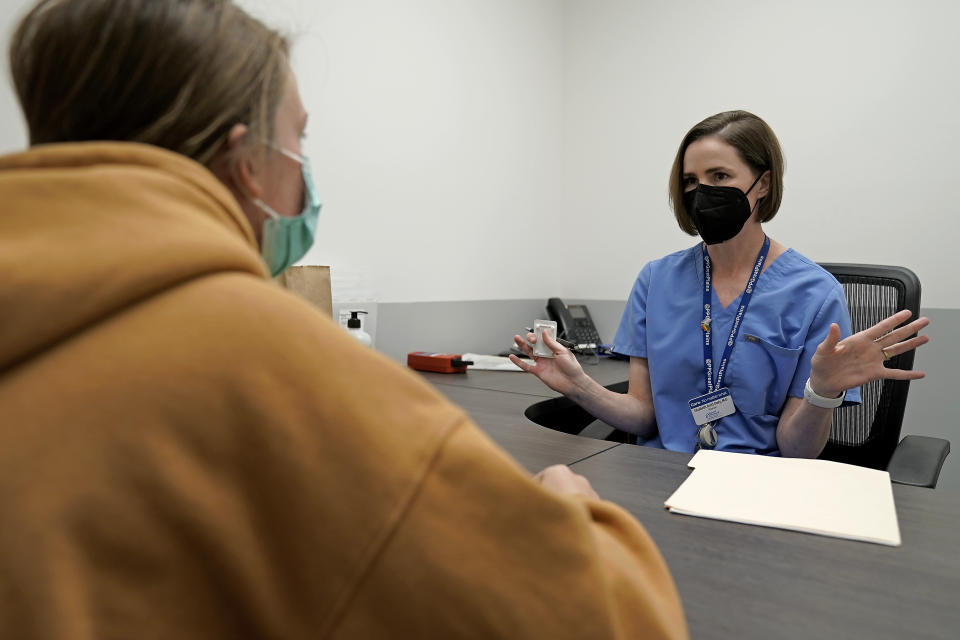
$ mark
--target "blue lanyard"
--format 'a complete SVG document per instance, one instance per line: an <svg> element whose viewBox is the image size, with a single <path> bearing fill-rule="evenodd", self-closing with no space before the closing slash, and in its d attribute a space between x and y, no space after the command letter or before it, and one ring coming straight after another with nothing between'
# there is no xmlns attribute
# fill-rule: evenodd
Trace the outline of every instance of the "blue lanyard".
<svg viewBox="0 0 960 640"><path fill-rule="evenodd" d="M724 349L715 382L712 375L713 365L711 341L712 334L711 327L711 307L712 299L711 262L707 250L703 247L704 273L704 287L703 298L704 318L702 326L704 337L704 358L707 393L723 388L723 381L731 354L741 325L754 291L755 285L760 274L768 253L770 244L769 238L765 236L764 242L756 261L755 266L741 299L741 304L735 317L730 336Z"/></svg>

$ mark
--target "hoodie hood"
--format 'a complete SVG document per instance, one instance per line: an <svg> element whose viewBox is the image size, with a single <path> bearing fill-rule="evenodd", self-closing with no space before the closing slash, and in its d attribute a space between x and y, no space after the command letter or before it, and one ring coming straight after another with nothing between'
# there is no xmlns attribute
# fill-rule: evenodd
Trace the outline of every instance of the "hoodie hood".
<svg viewBox="0 0 960 640"><path fill-rule="evenodd" d="M268 277L251 228L230 191L203 166L179 154L151 146L132 143L97 142L40 146L0 159L0 374L136 304L190 281L224 272L245 272L259 279Z"/></svg>

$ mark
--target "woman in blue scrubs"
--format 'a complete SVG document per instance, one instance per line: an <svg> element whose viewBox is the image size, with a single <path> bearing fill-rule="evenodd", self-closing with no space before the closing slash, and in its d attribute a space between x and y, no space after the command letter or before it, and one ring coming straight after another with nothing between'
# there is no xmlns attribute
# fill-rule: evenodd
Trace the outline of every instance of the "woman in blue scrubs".
<svg viewBox="0 0 960 640"><path fill-rule="evenodd" d="M859 403L859 385L878 378L917 379L924 373L885 368L884 360L927 343L927 336L908 337L930 324L925 317L901 326L912 315L905 310L853 336L845 299L840 283L814 262L766 235L762 225L776 215L782 195L783 158L776 136L761 118L741 110L713 115L692 128L681 142L670 177L671 204L681 229L702 239L697 245L646 264L637 277L614 340L614 351L630 357L628 393L611 392L586 375L573 354L548 336L544 339L555 358L535 358L532 364L511 356L512 361L608 424L637 435L640 443L684 452L706 447L719 450L799 457L817 457L828 440L833 407ZM526 339L515 335L516 344L532 357L532 333Z"/></svg>

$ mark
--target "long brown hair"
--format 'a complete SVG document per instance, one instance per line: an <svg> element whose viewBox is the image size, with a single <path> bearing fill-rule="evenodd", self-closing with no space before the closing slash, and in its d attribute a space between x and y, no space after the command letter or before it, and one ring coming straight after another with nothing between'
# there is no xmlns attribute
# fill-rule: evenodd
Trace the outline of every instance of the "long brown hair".
<svg viewBox="0 0 960 640"><path fill-rule="evenodd" d="M716 135L737 150L741 158L758 176L764 171L770 171L768 192L757 206L758 221L765 222L771 220L777 213L782 199L783 187L784 159L778 139L767 123L757 116L746 111L737 110L724 112L708 117L690 129L681 142L671 170L669 186L670 200L677 221L682 230L691 235L697 235L697 229L684 205L683 162L687 147L695 141L711 135Z"/></svg>
<svg viewBox="0 0 960 640"><path fill-rule="evenodd" d="M41 0L21 21L11 39L9 51L12 78L27 122L31 144L101 140L140 142L166 148L209 165L235 123L249 126L252 139L272 139L274 117L287 77L288 40L264 25L228 0Z"/></svg>

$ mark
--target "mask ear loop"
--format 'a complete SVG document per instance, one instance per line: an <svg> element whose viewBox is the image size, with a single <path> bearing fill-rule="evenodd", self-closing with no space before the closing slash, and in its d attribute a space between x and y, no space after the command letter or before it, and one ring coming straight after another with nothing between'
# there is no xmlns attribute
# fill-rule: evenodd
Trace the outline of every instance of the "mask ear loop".
<svg viewBox="0 0 960 640"><path fill-rule="evenodd" d="M305 156L289 150L277 144L270 142L265 142L264 144L284 156L296 162L302 167L301 171L305 168L309 172L309 164ZM272 217L276 218L285 217L279 215L270 207L260 200L256 199L251 200L259 206ZM307 193L308 189L304 179L304 205L310 199L310 195Z"/></svg>
<svg viewBox="0 0 960 640"><path fill-rule="evenodd" d="M302 165L306 162L305 157L301 155L294 152L288 150L278 145L270 144L269 146L286 157L289 158Z"/></svg>
<svg viewBox="0 0 960 640"><path fill-rule="evenodd" d="M228 171L237 188L241 194L255 205L260 208L271 217L275 218L280 217L277 213L260 199L250 194L239 174L238 164L243 161L238 155L243 149L230 150L228 161Z"/></svg>
<svg viewBox="0 0 960 640"><path fill-rule="evenodd" d="M769 170L763 170L758 176L747 191L744 193L744 197L748 195L760 180ZM753 208L751 210L751 216L759 204L763 199L763 197L759 197L756 201Z"/></svg>
<svg viewBox="0 0 960 640"><path fill-rule="evenodd" d="M277 213L273 208L268 205L260 198L254 197L243 189L245 195L255 205L268 214L268 216L274 219L278 219L284 217ZM301 165L305 164L305 158L302 156L273 143L265 142L266 146L276 151ZM231 162L237 162L236 158L232 158Z"/></svg>
<svg viewBox="0 0 960 640"><path fill-rule="evenodd" d="M277 219L281 217L277 212L259 198L250 197L251 202L260 208L272 218Z"/></svg>

